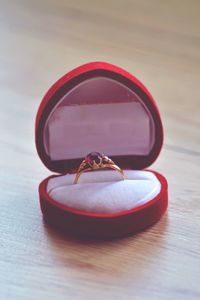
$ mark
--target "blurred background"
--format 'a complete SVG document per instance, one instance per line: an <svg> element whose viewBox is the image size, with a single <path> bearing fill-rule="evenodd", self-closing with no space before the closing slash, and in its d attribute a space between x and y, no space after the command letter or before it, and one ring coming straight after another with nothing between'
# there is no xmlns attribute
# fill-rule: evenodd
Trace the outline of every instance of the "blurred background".
<svg viewBox="0 0 200 300"><path fill-rule="evenodd" d="M200 1L155 1L87 1L26 1L2 1L0 15L1 48L0 53L1 75L1 112L2 130L7 123L7 131L3 130L2 135L8 138L8 134L12 135L8 151L16 150L12 146L22 147L31 154L36 153L33 144L33 124L37 108L44 93L58 78L76 66L90 61L103 60L120 66L128 70L141 80L151 92L158 103L165 125L165 142L168 148L173 146L188 148L195 150L199 147L199 136L194 137L190 132L191 126L197 123L199 119L199 89L197 88L199 83L200 43L199 37L200 25L199 17L200 7ZM40 162L38 167L44 168ZM22 143L26 139L28 143ZM8 147L3 143L2 147Z"/></svg>
<svg viewBox="0 0 200 300"><path fill-rule="evenodd" d="M200 137L199 131L200 121L200 0L152 0L148 1L136 0L67 1L62 0L8 1L0 0L0 152L1 156L0 165L1 206L0 215L0 241L3 246L0 260L2 267L0 271L2 279L0 285L4 299L64 299L66 294L77 299L107 298L120 299L143 299L148 295L148 299L200 299L198 280L200 276L199 251L199 179ZM129 71L142 81L152 94L158 104L164 124L165 134L165 143L160 156L152 168L164 174L168 178L170 199L168 215L145 235L131 239L99 246L77 244L72 240L66 240L43 225L39 206L37 189L40 181L50 174L39 159L34 144L34 125L37 109L43 96L51 85L61 76L73 68L90 61L106 61L117 65ZM147 246L148 255L145 250Z"/></svg>

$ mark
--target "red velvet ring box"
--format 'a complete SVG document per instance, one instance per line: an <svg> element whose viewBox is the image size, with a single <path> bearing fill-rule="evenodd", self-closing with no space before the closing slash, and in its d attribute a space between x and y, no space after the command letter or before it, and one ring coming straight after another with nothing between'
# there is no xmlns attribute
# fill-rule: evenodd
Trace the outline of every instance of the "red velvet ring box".
<svg viewBox="0 0 200 300"><path fill-rule="evenodd" d="M111 64L103 62L93 62L81 66L68 73L58 80L48 91L42 101L37 114L35 136L37 151L44 165L51 171L58 174L49 177L42 181L39 187L40 204L45 221L68 233L84 237L105 238L119 237L141 231L159 220L166 210L168 201L167 181L161 174L145 169L155 161L159 154L163 143L163 127L157 106L151 95L141 82L125 70ZM93 151L97 151L110 157L125 173L126 179L122 180L119 173L113 170L99 170L85 173L81 175L79 183L73 184L76 172L80 164L86 155Z"/></svg>

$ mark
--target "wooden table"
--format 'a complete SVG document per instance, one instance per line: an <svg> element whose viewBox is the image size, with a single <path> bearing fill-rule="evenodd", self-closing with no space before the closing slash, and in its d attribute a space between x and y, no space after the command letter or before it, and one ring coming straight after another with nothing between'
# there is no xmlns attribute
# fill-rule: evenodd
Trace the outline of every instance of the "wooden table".
<svg viewBox="0 0 200 300"><path fill-rule="evenodd" d="M121 299L200 299L200 168L200 34L199 1L140 1L123 0L115 1L71 1L57 0L38 1L2 1L0 13L0 67L0 99L1 103L0 116L1 127L0 142L0 184L1 188L0 209L0 294L1 300L20 299ZM165 131L165 144L160 157L152 167L166 176L169 182L169 207L168 212L159 223L143 233L119 240L104 242L82 242L72 238L66 238L43 223L38 200L38 183L50 173L38 158L34 144L34 122L37 109L43 95L53 82L69 70L83 63L94 60L102 60L116 64L130 71L146 85L157 101L164 121Z"/></svg>

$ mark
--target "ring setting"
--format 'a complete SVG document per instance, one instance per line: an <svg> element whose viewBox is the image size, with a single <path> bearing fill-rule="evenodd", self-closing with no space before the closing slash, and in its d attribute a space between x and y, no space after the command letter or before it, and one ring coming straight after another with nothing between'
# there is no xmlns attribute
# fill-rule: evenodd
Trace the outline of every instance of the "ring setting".
<svg viewBox="0 0 200 300"><path fill-rule="evenodd" d="M121 176L124 181L125 178L123 170L114 163L109 157L98 152L92 152L88 154L82 162L79 167L77 173L75 177L74 184L77 184L80 177L82 173L96 170L103 169L112 169L118 171L121 175Z"/></svg>

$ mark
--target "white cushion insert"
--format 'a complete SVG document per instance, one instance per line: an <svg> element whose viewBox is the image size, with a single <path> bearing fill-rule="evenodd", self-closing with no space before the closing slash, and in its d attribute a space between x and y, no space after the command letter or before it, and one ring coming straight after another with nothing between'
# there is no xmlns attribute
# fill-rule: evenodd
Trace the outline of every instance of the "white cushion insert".
<svg viewBox="0 0 200 300"><path fill-rule="evenodd" d="M148 171L128 170L124 171L126 177L125 181L121 179L121 175L117 172L113 170L101 170L84 173L82 174L77 184L73 184L75 174L68 174L56 177L50 179L47 186L47 191L54 200L69 207L89 212L100 213L115 213L134 208L144 204L148 202L158 195L161 189L161 185L160 182L154 174Z"/></svg>

